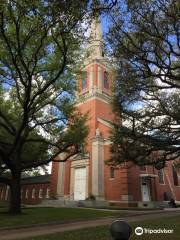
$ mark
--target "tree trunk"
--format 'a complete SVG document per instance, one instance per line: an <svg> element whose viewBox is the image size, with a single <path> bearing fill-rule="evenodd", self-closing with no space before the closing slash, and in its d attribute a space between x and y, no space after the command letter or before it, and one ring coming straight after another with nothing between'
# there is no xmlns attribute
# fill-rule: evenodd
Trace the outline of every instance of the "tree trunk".
<svg viewBox="0 0 180 240"><path fill-rule="evenodd" d="M10 198L9 213L14 215L21 214L21 172L17 172L19 173L12 173L12 180L10 188L11 190Z"/></svg>

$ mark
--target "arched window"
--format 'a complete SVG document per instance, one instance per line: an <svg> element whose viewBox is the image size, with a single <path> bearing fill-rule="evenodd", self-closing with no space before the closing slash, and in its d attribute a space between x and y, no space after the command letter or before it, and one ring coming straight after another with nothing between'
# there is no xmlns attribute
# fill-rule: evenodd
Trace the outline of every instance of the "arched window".
<svg viewBox="0 0 180 240"><path fill-rule="evenodd" d="M43 196L43 189L39 189L39 198L42 198Z"/></svg>
<svg viewBox="0 0 180 240"><path fill-rule="evenodd" d="M104 74L104 88L109 89L109 75L107 71L105 71Z"/></svg>
<svg viewBox="0 0 180 240"><path fill-rule="evenodd" d="M32 198L34 199L35 198L35 194L36 190L34 187L32 190Z"/></svg>
<svg viewBox="0 0 180 240"><path fill-rule="evenodd" d="M87 71L82 71L81 77L82 89L82 90L87 88Z"/></svg>
<svg viewBox="0 0 180 240"><path fill-rule="evenodd" d="M178 176L177 171L174 165L172 165L172 172L174 185L177 186L179 185L178 180Z"/></svg>
<svg viewBox="0 0 180 240"><path fill-rule="evenodd" d="M159 183L162 184L164 184L164 174L163 169L160 169L158 172Z"/></svg>

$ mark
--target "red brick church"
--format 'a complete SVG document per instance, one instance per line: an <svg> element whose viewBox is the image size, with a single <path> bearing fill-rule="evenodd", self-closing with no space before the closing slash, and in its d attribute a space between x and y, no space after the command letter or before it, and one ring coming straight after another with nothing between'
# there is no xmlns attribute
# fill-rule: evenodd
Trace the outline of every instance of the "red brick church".
<svg viewBox="0 0 180 240"><path fill-rule="evenodd" d="M82 113L89 113L88 125L90 126L90 130L87 142L86 154L80 154L75 156L65 163L53 163L52 169L51 188L51 194L59 199L68 200L85 200L90 196L94 196L96 200L106 201L112 204L117 204L123 206L135 206L149 203L161 201L167 200L172 197L177 201L180 200L180 176L172 163L167 164L167 167L159 171L156 170L152 167L143 167L133 166L129 168L123 167L116 169L108 166L104 162L110 158L110 147L111 143L109 139L114 117L111 104L112 96L111 88L113 79L114 70L109 60L103 55L102 40L102 34L100 22L93 20L91 31L91 42L89 45L89 56L84 63L79 79L77 79L78 85L77 106Z"/></svg>
<svg viewBox="0 0 180 240"><path fill-rule="evenodd" d="M28 203L37 203L44 199L55 199L61 202L76 202L94 198L101 205L115 205L123 207L131 206L154 207L159 205L173 197L177 202L180 201L180 175L172 162L169 162L165 168L159 171L150 166L146 167L139 167L134 165L128 168L123 165L117 169L104 164L110 158L110 134L114 117L111 104L112 96L111 88L113 79L114 71L110 61L104 56L103 51L102 33L101 29L100 22L94 20L92 24L91 33L91 41L88 48L89 55L86 59L80 75L77 79L78 84L77 105L81 112L89 114L88 127L89 125L89 134L85 153L79 154L73 157L64 163L53 163L51 176L47 177L45 182L41 176L41 183L36 182L33 186L26 180L25 191L28 191L28 198L26 192L22 200ZM0 198L5 197L6 189L0 188ZM37 195L33 194L33 189L37 189ZM3 189L4 195L1 193Z"/></svg>

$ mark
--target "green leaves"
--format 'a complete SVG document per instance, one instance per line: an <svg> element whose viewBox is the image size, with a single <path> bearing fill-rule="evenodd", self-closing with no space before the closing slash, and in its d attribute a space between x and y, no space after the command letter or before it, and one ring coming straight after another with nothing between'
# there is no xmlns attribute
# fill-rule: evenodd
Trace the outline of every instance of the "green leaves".
<svg viewBox="0 0 180 240"><path fill-rule="evenodd" d="M48 163L54 159L57 155L64 151L72 150L71 154L78 152L79 146L83 143L87 133L85 125L85 118L76 112L74 105L75 89L74 69L78 63L77 58L83 38L83 33L82 22L87 10L88 1L81 1L80 3L73 1L25 1L1 1L0 22L0 45L2 46L0 50L0 113L0 154L3 164L12 171L22 171Z"/></svg>
<svg viewBox="0 0 180 240"><path fill-rule="evenodd" d="M115 94L114 107L116 115L122 120L115 127L112 138L115 145L112 151L115 155L118 163L125 161L132 161L137 164L155 164L158 162L163 162L179 158L180 154L180 96L180 76L179 78L180 61L179 57L180 47L179 43L180 39L179 31L180 29L179 21L180 11L178 1L167 1L151 0L149 1L141 1L141 3L129 1L125 1L124 14L117 14L112 15L113 22L108 39L112 48L118 73L115 82ZM155 153L159 153L159 158Z"/></svg>

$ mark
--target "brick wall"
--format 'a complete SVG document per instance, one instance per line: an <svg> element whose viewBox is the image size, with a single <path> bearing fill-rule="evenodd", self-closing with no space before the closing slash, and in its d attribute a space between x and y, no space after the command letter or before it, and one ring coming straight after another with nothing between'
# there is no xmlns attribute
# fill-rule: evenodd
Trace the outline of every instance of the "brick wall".
<svg viewBox="0 0 180 240"><path fill-rule="evenodd" d="M50 198L51 195L50 190L50 183L40 184L36 183L38 184L23 185L21 188L21 195L22 203L27 204L38 204L42 202L42 200ZM10 190L8 186L3 184L1 184L0 187L0 201L8 201L10 197Z"/></svg>
<svg viewBox="0 0 180 240"><path fill-rule="evenodd" d="M164 175L164 184L160 184L158 178L158 172L152 167L147 167L145 171L142 171L139 167L132 164L127 168L123 168L115 169L114 174L114 178L110 178L110 167L105 164L104 172L105 199L111 201L116 201L125 202L126 197L130 197L132 201L142 201L141 184L142 174L150 174L153 176L149 177L149 182L151 197L151 201L160 201L164 200L164 192L171 192L175 199L180 201L180 181L179 186L175 186L173 183L172 171L171 167L172 163L168 163L166 169L163 171L167 174ZM98 118L112 122L114 117L113 112L112 114L111 104L97 98L93 98L84 101L78 105L79 110L84 114L88 112L89 114L89 118L87 122L90 131L87 140L87 144L86 149L89 154L90 158L89 167L88 187L89 195L92 191L92 140L96 133L97 127L100 131L101 135L104 139L108 140L110 133L110 127L102 122L103 121L98 121ZM87 89L84 89L81 93L82 95L88 92L90 84L89 83L90 79L89 78L90 72L93 66L93 83L95 90L97 85L98 67L96 63L95 64L89 65L86 69L88 73L87 85ZM67 161L65 164L65 180L64 195L67 196L70 194L70 185L71 177L70 173L71 169L71 161ZM52 193L56 194L57 187L58 169L58 163L53 163L52 171L51 186ZM110 157L110 145L104 145L104 152L105 160L108 160ZM102 88L101 90L107 94L112 94L110 93L112 77L112 74L109 70L110 86L109 90ZM101 63L101 66L102 77L105 70ZM79 85L80 92L81 90L81 85Z"/></svg>
<svg viewBox="0 0 180 240"><path fill-rule="evenodd" d="M52 198L55 198L57 194L57 189L58 173L58 167L59 163L57 162L52 162L51 176L50 180L50 184L51 194Z"/></svg>
<svg viewBox="0 0 180 240"><path fill-rule="evenodd" d="M42 202L42 200L47 199L49 199L51 194L50 191L50 184L48 183L44 184L40 184L36 183L38 184L24 185L22 186L21 191L21 195L22 203L29 204L38 204Z"/></svg>

